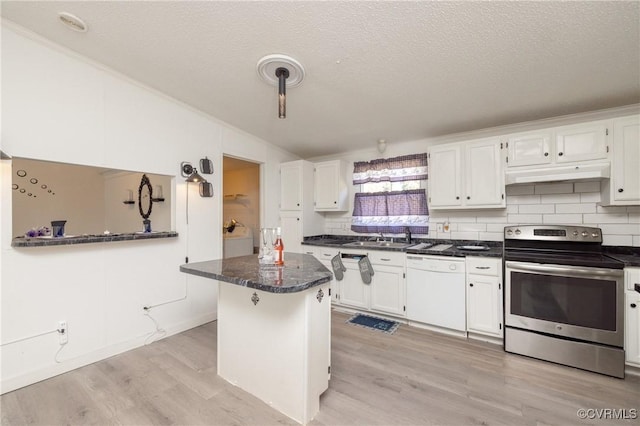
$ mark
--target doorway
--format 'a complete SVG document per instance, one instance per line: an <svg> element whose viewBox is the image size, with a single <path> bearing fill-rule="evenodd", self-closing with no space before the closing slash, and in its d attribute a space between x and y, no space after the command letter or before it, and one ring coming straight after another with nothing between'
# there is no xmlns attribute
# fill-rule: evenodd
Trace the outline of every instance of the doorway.
<svg viewBox="0 0 640 426"><path fill-rule="evenodd" d="M223 257L225 258L252 254L257 252L259 245L259 238L261 211L261 190L260 186L261 164L229 156L223 156L223 207L222 211L223 229Z"/></svg>

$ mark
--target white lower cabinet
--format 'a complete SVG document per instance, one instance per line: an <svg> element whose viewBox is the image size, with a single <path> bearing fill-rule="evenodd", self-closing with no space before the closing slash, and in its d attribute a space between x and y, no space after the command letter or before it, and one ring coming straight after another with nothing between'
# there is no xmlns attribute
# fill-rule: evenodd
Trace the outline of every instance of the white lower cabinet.
<svg viewBox="0 0 640 426"><path fill-rule="evenodd" d="M371 310L390 314L398 316L404 316L405 312L405 296L404 273L402 267L382 265L372 265L374 269L375 273L372 280L371 289Z"/></svg>
<svg viewBox="0 0 640 426"><path fill-rule="evenodd" d="M640 282L640 268L625 268L625 285L626 289L625 294L625 351L626 363L640 368L640 294L634 290L634 285Z"/></svg>
<svg viewBox="0 0 640 426"><path fill-rule="evenodd" d="M499 338L503 338L502 315L503 307L502 294L501 259L476 257L466 257L467 305L467 332L475 333Z"/></svg>
<svg viewBox="0 0 640 426"><path fill-rule="evenodd" d="M405 254L400 252L341 250L330 248L305 246L307 251L314 254L326 267L332 270L331 259L339 253L345 269L342 280L332 279L332 300L334 304L356 309L362 311L368 311L401 317L405 316L406 295L405 266ZM367 255L374 271L370 284L365 284L362 279L357 260L363 255Z"/></svg>
<svg viewBox="0 0 640 426"><path fill-rule="evenodd" d="M626 318L625 329L625 349L626 363L635 365L636 367L640 367L640 293L633 291L626 291L625 300L625 314Z"/></svg>
<svg viewBox="0 0 640 426"><path fill-rule="evenodd" d="M340 289L339 300L341 305L367 310L369 306L370 284L366 284L362 281L357 261L343 259L343 263L346 269L343 280L340 283Z"/></svg>

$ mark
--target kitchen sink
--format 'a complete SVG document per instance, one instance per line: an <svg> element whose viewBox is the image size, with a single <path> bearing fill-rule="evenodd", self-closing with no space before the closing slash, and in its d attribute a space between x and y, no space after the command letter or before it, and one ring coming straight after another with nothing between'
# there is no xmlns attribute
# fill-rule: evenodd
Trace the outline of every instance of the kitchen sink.
<svg viewBox="0 0 640 426"><path fill-rule="evenodd" d="M343 244L343 247L353 247L386 248L396 248L400 249L409 247L413 244L402 242L378 241L355 241L349 243Z"/></svg>

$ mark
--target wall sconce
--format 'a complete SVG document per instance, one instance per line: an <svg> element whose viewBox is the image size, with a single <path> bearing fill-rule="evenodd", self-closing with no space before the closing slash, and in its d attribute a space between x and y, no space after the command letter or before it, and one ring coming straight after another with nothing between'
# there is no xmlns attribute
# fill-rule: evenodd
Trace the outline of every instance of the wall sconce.
<svg viewBox="0 0 640 426"><path fill-rule="evenodd" d="M205 178L198 174L197 169L187 162L181 162L181 173L187 183L199 183L199 192L201 197L213 197L213 186ZM206 157L200 160L201 165L205 171L204 173L209 174L213 173L213 169L211 161Z"/></svg>
<svg viewBox="0 0 640 426"><path fill-rule="evenodd" d="M200 169L203 174L213 174L213 165L211 160L206 157L205 158L200 160Z"/></svg>
<svg viewBox="0 0 640 426"><path fill-rule="evenodd" d="M129 205L135 204L135 202L133 196L133 190L127 189L126 192L126 197L125 201L123 201L124 204Z"/></svg>

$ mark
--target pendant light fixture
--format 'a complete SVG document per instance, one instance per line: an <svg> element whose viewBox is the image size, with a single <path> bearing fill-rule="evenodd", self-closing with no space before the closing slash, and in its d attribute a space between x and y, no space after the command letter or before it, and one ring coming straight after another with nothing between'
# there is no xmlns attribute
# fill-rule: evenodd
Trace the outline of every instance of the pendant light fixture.
<svg viewBox="0 0 640 426"><path fill-rule="evenodd" d="M257 67L257 71L260 77L266 82L271 85L278 85L278 117L282 119L286 118L286 90L287 86L290 88L298 86L303 80L305 73L303 66L296 60L286 55L278 54L274 54L265 56L258 61Z"/></svg>

